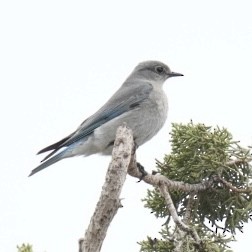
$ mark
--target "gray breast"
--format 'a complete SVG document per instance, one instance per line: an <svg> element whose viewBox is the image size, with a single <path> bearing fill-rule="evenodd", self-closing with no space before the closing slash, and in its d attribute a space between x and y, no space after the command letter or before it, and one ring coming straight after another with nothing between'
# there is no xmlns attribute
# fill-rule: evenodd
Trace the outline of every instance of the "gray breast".
<svg viewBox="0 0 252 252"><path fill-rule="evenodd" d="M156 90L150 95L149 99L144 102L143 103L136 113L136 117L138 117L138 124L136 125L132 125L133 127L133 131L136 143L140 146L149 140L155 135L158 133L158 132L163 126L165 122L167 117L168 107L167 97L163 90L160 90L156 91Z"/></svg>

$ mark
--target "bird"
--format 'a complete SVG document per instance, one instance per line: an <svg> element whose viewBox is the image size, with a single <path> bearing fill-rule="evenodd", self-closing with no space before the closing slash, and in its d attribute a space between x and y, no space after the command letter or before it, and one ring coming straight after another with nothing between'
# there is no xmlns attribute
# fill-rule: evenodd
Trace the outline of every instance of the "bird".
<svg viewBox="0 0 252 252"><path fill-rule="evenodd" d="M95 113L82 122L78 128L72 133L61 140L40 150L37 154L39 154L51 151L29 175L29 177L40 171L63 159L76 156L87 156L98 153L104 155L111 155L115 139L116 129L124 123L132 130L134 142L137 147L141 146L155 136L165 123L168 111L168 103L166 94L163 89L163 85L167 79L172 77L183 76L183 74L171 71L167 65L159 61L155 61L151 60L142 62L137 65L121 86L107 102Z"/></svg>

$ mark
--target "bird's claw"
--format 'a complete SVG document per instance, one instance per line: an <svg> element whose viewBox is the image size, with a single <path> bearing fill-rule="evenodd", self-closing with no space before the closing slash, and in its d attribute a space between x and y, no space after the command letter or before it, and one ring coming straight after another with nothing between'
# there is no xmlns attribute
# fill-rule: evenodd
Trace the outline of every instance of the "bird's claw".
<svg viewBox="0 0 252 252"><path fill-rule="evenodd" d="M140 173L142 174L141 177L140 177L138 182L141 182L144 177L148 174L144 169L144 168L138 161L137 163L137 167Z"/></svg>

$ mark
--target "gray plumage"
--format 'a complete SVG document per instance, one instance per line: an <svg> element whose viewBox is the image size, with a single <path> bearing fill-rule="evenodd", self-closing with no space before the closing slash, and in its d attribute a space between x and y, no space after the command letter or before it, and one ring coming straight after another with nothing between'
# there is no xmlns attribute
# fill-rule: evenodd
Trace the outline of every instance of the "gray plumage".
<svg viewBox="0 0 252 252"><path fill-rule="evenodd" d="M146 61L141 63L137 66L118 90L97 112L88 118L78 127L76 131L58 142L47 147L38 152L38 154L49 151L53 151L44 158L39 166L31 171L30 176L51 165L65 158L81 155L88 156L96 153L100 153L104 155L110 155L112 151L113 145L115 138L116 129L125 122L132 129L136 145L139 146L151 139L162 127L166 121L168 106L166 94L163 90L163 84L169 77L182 76L184 75L173 72L166 65L161 62L155 61Z"/></svg>

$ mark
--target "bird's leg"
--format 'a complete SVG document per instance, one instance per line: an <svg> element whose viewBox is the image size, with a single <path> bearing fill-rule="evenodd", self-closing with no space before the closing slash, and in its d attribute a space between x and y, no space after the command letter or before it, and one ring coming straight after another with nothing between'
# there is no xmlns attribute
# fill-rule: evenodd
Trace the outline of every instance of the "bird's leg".
<svg viewBox="0 0 252 252"><path fill-rule="evenodd" d="M136 149L137 151L138 145L136 143L135 138L134 140L134 144L133 148L132 152L133 150L133 155L136 154Z"/></svg>
<svg viewBox="0 0 252 252"><path fill-rule="evenodd" d="M142 175L140 176L142 177L140 177L138 182L142 182L141 181L144 177L145 176L147 175L147 172L145 171L143 166L138 162L136 164L139 171ZM135 154L138 147L138 145L136 143L135 138L134 141L133 154Z"/></svg>
<svg viewBox="0 0 252 252"><path fill-rule="evenodd" d="M143 166L138 162L137 163L137 167L140 173L142 174L141 177L140 177L138 182L142 182L141 181L148 173L145 171Z"/></svg>

